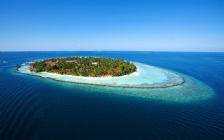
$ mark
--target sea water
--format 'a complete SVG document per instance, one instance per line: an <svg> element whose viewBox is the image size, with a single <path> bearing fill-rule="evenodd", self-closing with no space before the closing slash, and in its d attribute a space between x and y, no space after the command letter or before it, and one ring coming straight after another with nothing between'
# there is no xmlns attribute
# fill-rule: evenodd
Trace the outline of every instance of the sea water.
<svg viewBox="0 0 224 140"><path fill-rule="evenodd" d="M1 139L104 139L205 139L222 139L224 135L224 104L223 97L224 90L223 86L224 57L224 53L189 53L157 52L1 52L0 57L0 76L1 132ZM66 57L69 56L89 56L119 58L127 60L170 71L184 78L185 82L181 85L165 88L156 88L146 89L107 87L56 81L48 78L43 78L19 73L16 69L15 65L42 59L61 57Z"/></svg>

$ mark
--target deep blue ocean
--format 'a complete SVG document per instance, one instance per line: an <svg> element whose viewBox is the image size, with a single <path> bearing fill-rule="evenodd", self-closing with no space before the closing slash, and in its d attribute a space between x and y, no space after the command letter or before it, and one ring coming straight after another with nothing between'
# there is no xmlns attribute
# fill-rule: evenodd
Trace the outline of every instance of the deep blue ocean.
<svg viewBox="0 0 224 140"><path fill-rule="evenodd" d="M176 140L188 139L192 140L196 139L201 140L209 139L211 140L224 139L224 53L206 53L174 52L111 52L106 52L0 52L0 140L102 140L133 140L165 139ZM91 56L120 58L131 61L157 66L193 77L203 82L215 90L214 94L211 98L183 103L141 98L116 94L98 93L86 90L82 90L85 86L79 89L77 84L56 81L39 77L18 73L15 66L30 61L55 57L65 57L68 56Z"/></svg>

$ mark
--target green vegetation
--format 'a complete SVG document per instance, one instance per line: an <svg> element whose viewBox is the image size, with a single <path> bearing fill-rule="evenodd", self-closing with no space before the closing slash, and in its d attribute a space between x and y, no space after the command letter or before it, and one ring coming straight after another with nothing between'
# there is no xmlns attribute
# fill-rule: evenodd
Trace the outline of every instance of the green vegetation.
<svg viewBox="0 0 224 140"><path fill-rule="evenodd" d="M65 74L77 76L93 77L108 76L117 76L128 75L136 71L136 66L132 63L125 61L122 59L101 58L90 57L69 57L65 58L57 58L49 59L41 61L37 61L33 63L30 64L30 70L36 72L48 72L61 74Z"/></svg>

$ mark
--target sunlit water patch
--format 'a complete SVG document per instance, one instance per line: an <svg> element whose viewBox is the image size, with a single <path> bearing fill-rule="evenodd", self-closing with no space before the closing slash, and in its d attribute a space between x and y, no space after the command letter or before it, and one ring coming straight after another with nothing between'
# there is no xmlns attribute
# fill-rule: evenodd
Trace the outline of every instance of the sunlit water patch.
<svg viewBox="0 0 224 140"><path fill-rule="evenodd" d="M23 64L18 70L22 73L38 76L45 78L48 78L60 81L69 82L73 82L74 88L92 93L97 93L112 94L132 96L153 99L168 101L182 102L186 102L207 99L213 95L214 93L213 89L208 86L200 81L194 78L167 70L152 66L134 62L137 67L138 71L132 75L126 76L116 77L94 78L82 77L66 75L61 75L43 72L35 73L37 72L32 72L28 70L28 64Z"/></svg>

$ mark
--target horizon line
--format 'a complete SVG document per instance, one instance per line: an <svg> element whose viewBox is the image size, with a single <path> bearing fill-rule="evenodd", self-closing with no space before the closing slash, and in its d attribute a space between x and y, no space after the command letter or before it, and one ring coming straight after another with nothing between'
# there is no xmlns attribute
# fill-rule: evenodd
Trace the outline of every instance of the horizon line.
<svg viewBox="0 0 224 140"><path fill-rule="evenodd" d="M36 50L32 51L28 50L29 51L25 51L17 50L19 51L6 50L2 50L4 51L0 51L1 52L178 52L182 53L186 52L197 53L224 53L224 51L158 51L142 50L51 50L47 51L39 50L40 51Z"/></svg>

